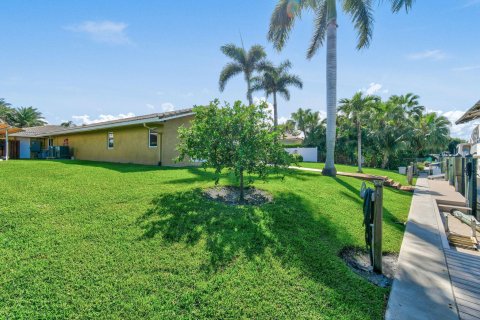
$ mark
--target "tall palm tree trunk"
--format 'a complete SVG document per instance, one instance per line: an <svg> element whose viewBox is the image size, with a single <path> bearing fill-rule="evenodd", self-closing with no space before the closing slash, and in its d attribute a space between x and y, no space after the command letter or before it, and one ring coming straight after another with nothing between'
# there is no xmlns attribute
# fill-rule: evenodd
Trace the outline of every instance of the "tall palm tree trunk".
<svg viewBox="0 0 480 320"><path fill-rule="evenodd" d="M332 176L336 176L336 169L334 163L334 157L336 134L336 106L337 100L336 96L337 78L337 32L335 0L329 0L328 7L327 45L327 65L326 69L327 87L327 119L326 142L326 159L325 166L322 172L323 175Z"/></svg>
<svg viewBox="0 0 480 320"><path fill-rule="evenodd" d="M273 101L274 123L274 127L277 128L278 124L278 120L277 103L277 97L276 92L273 92Z"/></svg>
<svg viewBox="0 0 480 320"><path fill-rule="evenodd" d="M385 169L388 163L389 157L389 155L386 151L383 156L382 164L381 165L381 169Z"/></svg>
<svg viewBox="0 0 480 320"><path fill-rule="evenodd" d="M357 123L357 150L358 172L361 173L362 173L362 137L361 124L359 120Z"/></svg>
<svg viewBox="0 0 480 320"><path fill-rule="evenodd" d="M249 78L247 76L246 80L247 84L247 98L250 106L251 104L252 106L253 102L251 86L251 82Z"/></svg>

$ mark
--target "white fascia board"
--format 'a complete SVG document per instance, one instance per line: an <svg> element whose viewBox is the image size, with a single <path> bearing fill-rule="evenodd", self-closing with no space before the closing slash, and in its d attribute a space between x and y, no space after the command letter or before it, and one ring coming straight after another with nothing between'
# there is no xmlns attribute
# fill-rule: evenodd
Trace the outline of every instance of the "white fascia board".
<svg viewBox="0 0 480 320"><path fill-rule="evenodd" d="M172 117L161 118L157 118L143 119L130 121L120 122L113 124L100 125L92 127L82 127L69 130L61 131L54 131L42 134L35 137L45 137L63 135L67 135L77 133L107 129L129 126L134 125L138 125L150 123L159 123L178 118L194 115L194 112L184 114L171 116Z"/></svg>

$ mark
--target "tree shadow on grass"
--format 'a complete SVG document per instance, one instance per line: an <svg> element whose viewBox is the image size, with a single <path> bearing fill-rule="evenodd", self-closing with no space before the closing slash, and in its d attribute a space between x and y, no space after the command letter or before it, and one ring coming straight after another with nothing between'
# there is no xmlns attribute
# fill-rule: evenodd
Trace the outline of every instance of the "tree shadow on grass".
<svg viewBox="0 0 480 320"><path fill-rule="evenodd" d="M358 278L343 262L338 255L342 248L356 243L351 234L349 227L335 223L316 206L307 199L293 192L276 193L273 202L258 206L230 206L205 199L200 188L188 191L162 195L152 200L152 207L137 219L137 225L144 231L137 241L148 241L153 238L160 237L167 243L181 243L188 246L200 245L206 253L200 269L212 276L242 259L249 261L264 261L258 266L263 268L264 263L269 263L269 257L274 257L287 269L293 268L300 270L302 275L335 291L345 304L357 314L362 314L366 318L372 318L369 304L358 304L359 290L372 301L378 298L378 291L372 290L371 285Z"/></svg>
<svg viewBox="0 0 480 320"><path fill-rule="evenodd" d="M306 181L313 177L319 177L319 173L305 172L300 172L296 170L289 169L285 169L277 173L271 173L265 180L259 179L256 175L252 175L253 180L254 182L261 181L276 181L283 180L286 178L290 178L303 181ZM167 183L174 184L188 184L198 182L199 178L206 181L215 181L216 176L213 169L205 169L201 167L188 167L187 169L189 173L193 174L194 176L185 178L173 179ZM220 175L221 179L231 185L237 185L238 181L232 172L225 171Z"/></svg>
<svg viewBox="0 0 480 320"><path fill-rule="evenodd" d="M73 166L83 166L97 168L101 168L119 172L120 173L130 173L145 172L167 170L181 170L186 168L184 167L170 167L162 166L146 165L127 163L121 163L105 162L82 160L44 160L47 161L51 161L56 163L68 165Z"/></svg>
<svg viewBox="0 0 480 320"><path fill-rule="evenodd" d="M162 195L152 200L152 207L148 210L137 220L137 224L144 230L140 240L146 240L159 236L169 243L181 242L193 246L203 239L205 243L205 248L210 256L210 261L204 266L210 270L215 271L227 265L239 255L244 255L248 260L263 254L268 247L279 256L294 254L297 259L304 260L305 266L312 275L319 271L319 264L312 263L327 252L335 256L337 252L329 246L330 241L348 243L351 239L347 231L336 226L326 219L314 219L313 210L306 200L293 193L282 193L275 196L274 202L258 206L234 206L226 205L206 199L200 189L188 191Z"/></svg>

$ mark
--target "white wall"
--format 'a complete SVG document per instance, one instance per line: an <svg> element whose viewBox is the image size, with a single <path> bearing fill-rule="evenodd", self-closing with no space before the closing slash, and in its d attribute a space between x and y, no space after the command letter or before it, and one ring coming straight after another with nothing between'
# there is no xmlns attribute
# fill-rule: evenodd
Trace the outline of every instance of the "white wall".
<svg viewBox="0 0 480 320"><path fill-rule="evenodd" d="M315 148L285 148L286 151L291 154L298 153L296 154L302 155L304 161L309 162L317 162L318 160L318 154L317 147L313 147Z"/></svg>

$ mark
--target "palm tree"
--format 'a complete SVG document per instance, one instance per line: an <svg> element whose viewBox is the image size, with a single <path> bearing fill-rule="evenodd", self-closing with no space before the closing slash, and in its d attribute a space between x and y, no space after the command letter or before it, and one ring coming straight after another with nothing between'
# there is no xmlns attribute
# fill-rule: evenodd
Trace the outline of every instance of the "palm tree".
<svg viewBox="0 0 480 320"><path fill-rule="evenodd" d="M373 125L373 129L370 133L373 139L377 144L379 151L382 156L381 168L385 169L389 163L389 158L405 148L406 142L410 133L411 129L407 121L405 121L405 111L401 106L389 100L390 101L378 103L371 117L370 121Z"/></svg>
<svg viewBox="0 0 480 320"><path fill-rule="evenodd" d="M261 76L253 78L253 84L251 90L254 91L264 90L267 98L271 95L273 95L274 119L274 127L278 127L278 116L277 93L281 95L286 101L290 100L290 93L287 86L293 86L302 89L303 87L303 83L300 78L296 75L289 74L288 71L291 67L290 61L286 60L277 67L267 63L264 68L264 72Z"/></svg>
<svg viewBox="0 0 480 320"><path fill-rule="evenodd" d="M21 107L14 110L10 117L13 124L17 127L23 128L25 127L42 126L46 124L46 122L41 112L37 109L30 106L31 107Z"/></svg>
<svg viewBox="0 0 480 320"><path fill-rule="evenodd" d="M302 11L311 10L315 16L315 27L310 46L307 52L307 59L313 57L326 38L327 54L327 82L327 153L326 162L323 171L324 175L336 176L334 160L336 125L336 113L337 63L337 0L279 0L272 15L268 35L269 40L273 42L277 50L281 50L285 45L295 21L300 18ZM350 15L355 28L358 33L357 49L368 48L373 32L373 0L339 0L345 13ZM415 0L390 0L392 12L397 12L404 8L408 11Z"/></svg>
<svg viewBox="0 0 480 320"><path fill-rule="evenodd" d="M422 151L436 152L441 151L448 144L450 132L451 123L446 117L437 115L434 111L430 113L427 113L416 119L414 129L415 132L413 141L416 141L420 146Z"/></svg>
<svg viewBox="0 0 480 320"><path fill-rule="evenodd" d="M12 113L13 109L12 109L10 104L6 102L3 98L0 98L0 120L3 120L4 122L8 122L9 118L9 115Z"/></svg>
<svg viewBox="0 0 480 320"><path fill-rule="evenodd" d="M264 70L266 65L265 60L266 54L264 48L259 45L253 45L247 53L244 48L238 47L233 44L228 44L221 47L221 51L227 56L233 60L233 61L224 66L223 70L221 72L219 80L219 86L220 92L224 91L227 82L234 76L238 74L243 73L247 86L247 98L250 105L254 104L253 103L251 85L252 87L252 79L255 72Z"/></svg>
<svg viewBox="0 0 480 320"><path fill-rule="evenodd" d="M298 136L300 134L299 133L296 129L296 124L294 120L288 119L285 123L278 125L278 128L282 135L283 139L285 139L288 133L289 134L294 136Z"/></svg>
<svg viewBox="0 0 480 320"><path fill-rule="evenodd" d="M408 93L404 95L394 95L389 98L390 101L399 105L404 109L408 116L420 116L424 113L422 112L426 109L424 107L420 105L419 101L420 97L417 95L412 93Z"/></svg>
<svg viewBox="0 0 480 320"><path fill-rule="evenodd" d="M313 113L311 109L305 109L299 108L296 112L292 113L292 118L296 123L297 129L304 134L305 140L311 132L315 129L320 122L320 116L318 111Z"/></svg>
<svg viewBox="0 0 480 320"><path fill-rule="evenodd" d="M358 92L350 99L345 98L339 101L340 104L339 111L343 112L347 118L351 120L356 126L357 138L357 154L358 172L361 173L362 171L362 126L364 119L370 115L370 113L375 106L379 100L379 98L375 96L370 95L364 96L362 92Z"/></svg>
<svg viewBox="0 0 480 320"><path fill-rule="evenodd" d="M74 122L70 120L71 121L66 121L61 123L60 126L68 128L69 127L73 127L75 126Z"/></svg>

